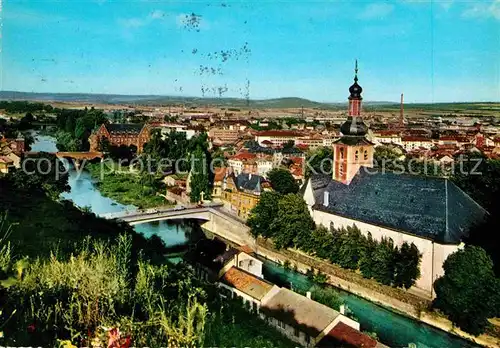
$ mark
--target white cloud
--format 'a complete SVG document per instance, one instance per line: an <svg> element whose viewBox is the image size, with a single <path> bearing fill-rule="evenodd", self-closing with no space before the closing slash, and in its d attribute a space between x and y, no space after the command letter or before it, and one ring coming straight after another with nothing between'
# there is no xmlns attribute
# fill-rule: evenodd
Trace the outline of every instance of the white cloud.
<svg viewBox="0 0 500 348"><path fill-rule="evenodd" d="M158 10L153 10L148 16L144 17L137 17L124 19L120 19L119 22L124 26L128 28L137 28L148 25L154 22L155 21L163 20L166 15L167 15L164 11Z"/></svg>
<svg viewBox="0 0 500 348"><path fill-rule="evenodd" d="M391 4L387 3L383 2L385 3L375 3L367 5L360 15L359 18L366 19L377 19L383 18L387 16L393 12L394 8L395 7Z"/></svg>
<svg viewBox="0 0 500 348"><path fill-rule="evenodd" d="M466 18L492 18L500 20L500 0L492 0L494 1L482 2L478 2L470 4L462 13L462 16Z"/></svg>

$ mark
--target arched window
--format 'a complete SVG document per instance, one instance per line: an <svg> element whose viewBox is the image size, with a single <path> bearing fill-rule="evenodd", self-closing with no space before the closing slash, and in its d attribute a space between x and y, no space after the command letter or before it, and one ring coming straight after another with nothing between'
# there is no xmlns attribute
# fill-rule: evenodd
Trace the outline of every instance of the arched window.
<svg viewBox="0 0 500 348"><path fill-rule="evenodd" d="M365 161L368 160L368 152L366 149L364 152L364 159Z"/></svg>
<svg viewBox="0 0 500 348"><path fill-rule="evenodd" d="M343 159L344 157L344 148L340 148L340 158Z"/></svg>
<svg viewBox="0 0 500 348"><path fill-rule="evenodd" d="M334 230L334 225L333 221L331 222L330 223L330 232L333 232Z"/></svg>
<svg viewBox="0 0 500 348"><path fill-rule="evenodd" d="M359 159L359 152L357 149L355 152L355 161L358 161Z"/></svg>

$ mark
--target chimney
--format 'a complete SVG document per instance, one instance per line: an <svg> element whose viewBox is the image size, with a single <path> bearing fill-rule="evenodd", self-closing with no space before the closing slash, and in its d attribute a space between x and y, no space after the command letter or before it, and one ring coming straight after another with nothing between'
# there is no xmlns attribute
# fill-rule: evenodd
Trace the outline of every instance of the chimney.
<svg viewBox="0 0 500 348"><path fill-rule="evenodd" d="M404 127L404 104L403 93L401 93L400 110L400 116L399 125L400 127Z"/></svg>
<svg viewBox="0 0 500 348"><path fill-rule="evenodd" d="M324 200L323 205L326 207L328 207L329 203L329 192L325 190L324 193Z"/></svg>
<svg viewBox="0 0 500 348"><path fill-rule="evenodd" d="M341 304L339 308L339 312L343 315L345 315L345 311L346 307L345 309L345 304Z"/></svg>
<svg viewBox="0 0 500 348"><path fill-rule="evenodd" d="M309 291L306 292L306 297L309 299L311 299L311 292Z"/></svg>

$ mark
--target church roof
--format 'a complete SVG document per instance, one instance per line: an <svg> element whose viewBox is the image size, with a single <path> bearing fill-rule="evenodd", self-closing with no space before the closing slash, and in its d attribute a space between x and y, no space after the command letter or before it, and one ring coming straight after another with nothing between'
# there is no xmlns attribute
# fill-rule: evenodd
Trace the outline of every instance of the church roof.
<svg viewBox="0 0 500 348"><path fill-rule="evenodd" d="M429 239L442 244L459 244L463 237L467 235L469 229L474 223L483 218L487 212L453 183L443 178L426 177L410 175L398 175L393 173L369 172L362 168L348 186L327 176L321 175L312 176L310 181L314 194L315 202L314 209L328 212L351 219L400 231L406 233ZM323 203L325 190L329 192L329 199L327 207Z"/></svg>
<svg viewBox="0 0 500 348"><path fill-rule="evenodd" d="M373 143L368 140L363 136L354 136L344 135L344 136L334 142L335 143L337 143L349 145L353 146L358 145L373 145Z"/></svg>

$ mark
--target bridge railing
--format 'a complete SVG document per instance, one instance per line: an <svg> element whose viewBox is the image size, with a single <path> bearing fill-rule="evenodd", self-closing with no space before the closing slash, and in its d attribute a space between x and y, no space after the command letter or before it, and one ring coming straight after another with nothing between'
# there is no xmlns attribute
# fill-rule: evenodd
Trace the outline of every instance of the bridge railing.
<svg viewBox="0 0 500 348"><path fill-rule="evenodd" d="M194 204L192 205L179 206L168 208L157 208L130 210L120 212L100 214L100 216L106 219L120 219L159 214L165 214L175 212L180 212L188 210L190 211L197 210L203 210L209 208L214 208L224 205L221 203L205 203L207 204L199 205Z"/></svg>

